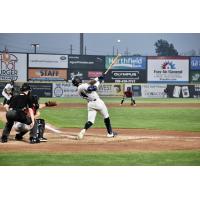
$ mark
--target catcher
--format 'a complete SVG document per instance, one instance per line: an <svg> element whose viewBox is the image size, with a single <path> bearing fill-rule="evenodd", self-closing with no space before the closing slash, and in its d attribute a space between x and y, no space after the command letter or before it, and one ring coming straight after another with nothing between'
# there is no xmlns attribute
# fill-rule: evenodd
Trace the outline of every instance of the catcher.
<svg viewBox="0 0 200 200"><path fill-rule="evenodd" d="M86 122L84 127L80 132L77 137L77 139L82 140L87 129L89 129L94 123L96 116L97 112L98 112L104 117L104 121L107 131L107 137L110 138L114 137L118 134L114 132L113 133L110 120L107 108L105 104L100 98L96 91L98 87L103 80L103 76L99 76L101 77L96 78L88 83L82 83L82 79L81 81L80 77L74 77L72 81L72 84L77 87L78 87L78 93L82 98L87 100L88 104L88 121Z"/></svg>
<svg viewBox="0 0 200 200"><path fill-rule="evenodd" d="M34 115L36 125L37 139L41 142L46 142L47 140L48 139L43 136L44 135L45 127L45 121L46 120L37 118L40 116L40 112L38 111L39 107L39 97L37 95L33 95L31 96L30 97L33 105L32 107ZM25 124L18 122L16 122L14 126L14 128L17 132L15 139L20 141L23 140L23 136L29 131L31 131L29 126L28 126Z"/></svg>
<svg viewBox="0 0 200 200"><path fill-rule="evenodd" d="M134 98L134 93L131 89L131 87L127 87L127 89L124 93L122 100L121 99L121 104L119 105L122 105L125 99L126 98L130 98L131 100L131 106L136 106L136 102Z"/></svg>
<svg viewBox="0 0 200 200"><path fill-rule="evenodd" d="M21 91L19 95L13 96L12 97L10 100L8 110L6 114L6 117L7 121L3 130L1 141L2 143L6 143L8 140L9 135L12 128L14 124L14 122L20 122L29 126L31 131L30 134L30 143L32 144L37 143L39 142L38 138L37 140L36 127L37 129L34 117L33 108L32 110L33 105L31 100L30 97L31 88L30 87L27 83L24 83L20 89ZM28 116L27 114L28 111Z"/></svg>

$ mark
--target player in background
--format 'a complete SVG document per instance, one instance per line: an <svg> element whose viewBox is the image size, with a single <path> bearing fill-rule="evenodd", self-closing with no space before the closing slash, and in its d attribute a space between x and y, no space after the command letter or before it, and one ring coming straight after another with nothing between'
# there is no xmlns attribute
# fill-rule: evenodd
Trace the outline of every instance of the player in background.
<svg viewBox="0 0 200 200"><path fill-rule="evenodd" d="M131 100L131 106L136 106L136 102L134 97L134 93L131 89L131 87L127 87L127 90L125 91L122 99L120 105L122 105L125 99L126 98L130 98Z"/></svg>
<svg viewBox="0 0 200 200"><path fill-rule="evenodd" d="M14 89L14 81L12 80L8 83L7 83L2 92L3 98L4 96L3 106L5 107L6 111L8 111L9 103L10 100L13 95Z"/></svg>
<svg viewBox="0 0 200 200"><path fill-rule="evenodd" d="M98 112L103 116L105 125L107 130L107 137L110 138L114 137L118 134L114 132L113 132L109 116L107 108L104 102L102 101L97 93L97 90L100 84L103 80L104 79L103 76L101 76L99 77L94 79L87 83L82 83L82 79L81 81L80 77L74 77L72 81L72 84L77 87L78 87L78 93L82 98L87 100L88 104L88 121L86 122L84 127L80 132L76 138L80 140L83 139L85 133L87 129L88 129L94 124L97 112Z"/></svg>

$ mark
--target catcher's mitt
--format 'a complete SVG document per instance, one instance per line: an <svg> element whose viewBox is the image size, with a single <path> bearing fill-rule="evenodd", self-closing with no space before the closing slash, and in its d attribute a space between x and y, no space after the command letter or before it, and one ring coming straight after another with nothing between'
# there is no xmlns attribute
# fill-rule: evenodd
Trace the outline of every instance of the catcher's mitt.
<svg viewBox="0 0 200 200"><path fill-rule="evenodd" d="M45 106L48 107L57 106L57 103L52 101L47 101L49 102L45 102Z"/></svg>

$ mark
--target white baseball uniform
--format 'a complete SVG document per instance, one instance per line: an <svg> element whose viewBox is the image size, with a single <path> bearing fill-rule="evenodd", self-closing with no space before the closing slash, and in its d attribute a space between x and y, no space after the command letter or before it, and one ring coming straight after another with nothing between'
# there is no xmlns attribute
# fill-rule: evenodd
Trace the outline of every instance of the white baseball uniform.
<svg viewBox="0 0 200 200"><path fill-rule="evenodd" d="M88 101L88 121L94 123L96 116L97 112L100 112L104 118L104 119L109 117L108 111L106 106L105 104L100 98L96 91L88 91L88 87L91 86L91 85L87 83L84 83L78 86L78 92L80 96ZM99 84L100 86L100 81L99 83L98 78L95 78L96 82L97 81L94 85L98 88Z"/></svg>
<svg viewBox="0 0 200 200"><path fill-rule="evenodd" d="M13 84L12 86L9 82L8 85L7 83L4 89L3 88L2 95L8 100L10 100L11 96L12 98L11 92L12 94Z"/></svg>

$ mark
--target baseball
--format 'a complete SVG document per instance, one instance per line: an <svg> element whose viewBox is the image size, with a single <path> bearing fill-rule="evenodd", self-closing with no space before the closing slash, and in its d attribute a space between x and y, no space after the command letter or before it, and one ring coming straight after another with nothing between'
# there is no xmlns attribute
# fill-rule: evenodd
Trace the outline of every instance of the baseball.
<svg viewBox="0 0 200 200"><path fill-rule="evenodd" d="M118 44L121 40L119 39L117 40Z"/></svg>

